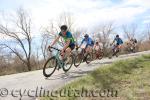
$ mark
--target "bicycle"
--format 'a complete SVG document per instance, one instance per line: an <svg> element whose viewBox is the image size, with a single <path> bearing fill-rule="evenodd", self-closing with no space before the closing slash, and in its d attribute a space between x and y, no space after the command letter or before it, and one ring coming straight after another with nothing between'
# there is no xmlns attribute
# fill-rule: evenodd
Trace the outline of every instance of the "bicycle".
<svg viewBox="0 0 150 100"><path fill-rule="evenodd" d="M88 64L92 61L91 57L92 58L90 53L85 54L85 49L82 48L81 52L75 56L74 62L74 66L77 67L82 63L80 62L86 62ZM78 51L78 48L77 49Z"/></svg>
<svg viewBox="0 0 150 100"><path fill-rule="evenodd" d="M135 44L130 44L132 43L129 44L128 42L126 50L128 53L135 53L136 52L136 48Z"/></svg>
<svg viewBox="0 0 150 100"><path fill-rule="evenodd" d="M61 68L63 68L63 71L66 72L70 69L73 64L73 55L72 54L65 59L67 60L61 60L60 57L60 51L62 51L56 48L52 47L51 48L51 49L50 49L49 47L49 51L52 52L51 50L52 48L53 49L56 50L57 50L57 51L56 55L53 56L46 61L43 68L43 74L45 77L49 77L54 73L56 69L59 70ZM46 71L50 70L49 71L49 72ZM68 60L69 58L69 62Z"/></svg>
<svg viewBox="0 0 150 100"><path fill-rule="evenodd" d="M101 49L97 50L92 50L92 59L97 59L101 60L103 58L104 54L103 50Z"/></svg>
<svg viewBox="0 0 150 100"><path fill-rule="evenodd" d="M114 56L118 57L118 53L120 52L120 47L119 49L118 45L115 44L115 46L114 44L111 50L111 54L113 54L108 58L112 58Z"/></svg>

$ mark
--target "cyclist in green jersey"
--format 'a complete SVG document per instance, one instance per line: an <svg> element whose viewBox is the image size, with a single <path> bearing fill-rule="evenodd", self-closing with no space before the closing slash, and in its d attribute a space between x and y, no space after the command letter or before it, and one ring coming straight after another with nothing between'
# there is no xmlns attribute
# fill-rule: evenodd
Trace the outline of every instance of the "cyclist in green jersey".
<svg viewBox="0 0 150 100"><path fill-rule="evenodd" d="M71 52L75 47L75 42L73 37L71 33L71 32L68 31L67 28L68 30L67 25L63 25L60 27L61 31L58 36L52 43L49 47L49 48L53 46L58 40L59 42L59 38L62 37L64 39L65 43L65 44L62 50L61 51L62 59L63 59L69 56Z"/></svg>

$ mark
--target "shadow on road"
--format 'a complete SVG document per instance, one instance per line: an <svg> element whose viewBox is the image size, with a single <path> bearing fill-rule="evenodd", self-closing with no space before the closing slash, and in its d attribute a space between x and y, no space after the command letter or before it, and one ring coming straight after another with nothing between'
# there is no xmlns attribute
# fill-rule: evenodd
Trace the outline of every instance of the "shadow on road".
<svg viewBox="0 0 150 100"><path fill-rule="evenodd" d="M64 79L73 79L79 77L80 77L87 74L88 73L93 72L91 71L77 70L79 71L71 71L69 72L56 75L51 76L53 77L47 78L45 79L47 80L51 80Z"/></svg>
<svg viewBox="0 0 150 100"><path fill-rule="evenodd" d="M80 70L72 71L68 71L67 73L63 73L56 75L52 75L52 77L46 78L44 79L48 80L52 80L63 79L72 79L80 77L87 74L88 73L92 72L94 70L87 71L79 69ZM110 64L113 62L111 61L107 62L109 61L105 62L94 62L92 63L91 61L91 63L86 66L88 67L92 67L90 66L95 67L97 65Z"/></svg>

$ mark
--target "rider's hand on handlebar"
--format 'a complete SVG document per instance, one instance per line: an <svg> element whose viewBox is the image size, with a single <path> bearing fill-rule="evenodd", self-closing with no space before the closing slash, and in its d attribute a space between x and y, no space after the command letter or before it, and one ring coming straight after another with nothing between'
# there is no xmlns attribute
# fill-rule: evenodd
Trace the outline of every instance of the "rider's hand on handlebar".
<svg viewBox="0 0 150 100"><path fill-rule="evenodd" d="M52 51L51 50L51 46L49 44L48 49L51 53Z"/></svg>
<svg viewBox="0 0 150 100"><path fill-rule="evenodd" d="M51 47L49 44L48 48L50 49Z"/></svg>

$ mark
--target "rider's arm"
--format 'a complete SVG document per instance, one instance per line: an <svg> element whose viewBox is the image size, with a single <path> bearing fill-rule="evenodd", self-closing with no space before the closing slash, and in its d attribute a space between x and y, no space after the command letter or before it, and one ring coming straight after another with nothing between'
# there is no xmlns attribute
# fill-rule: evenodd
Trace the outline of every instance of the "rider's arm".
<svg viewBox="0 0 150 100"><path fill-rule="evenodd" d="M52 47L59 39L60 37L59 35L52 43L50 46Z"/></svg>
<svg viewBox="0 0 150 100"><path fill-rule="evenodd" d="M111 45L114 44L115 40L115 38L112 43L111 44Z"/></svg>
<svg viewBox="0 0 150 100"><path fill-rule="evenodd" d="M85 40L84 41L84 38L79 46L80 48L81 46Z"/></svg>

